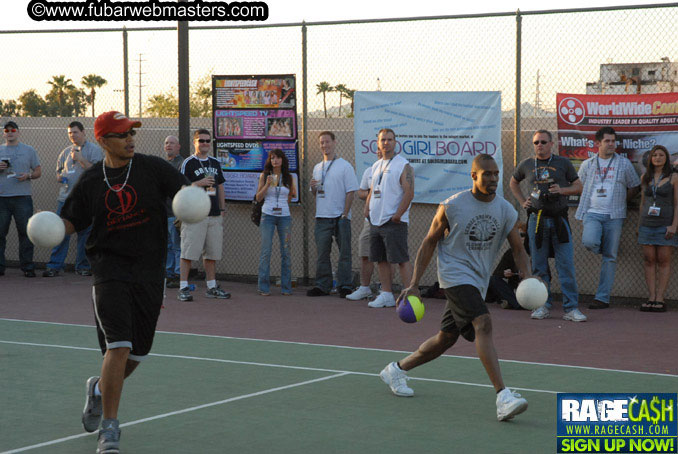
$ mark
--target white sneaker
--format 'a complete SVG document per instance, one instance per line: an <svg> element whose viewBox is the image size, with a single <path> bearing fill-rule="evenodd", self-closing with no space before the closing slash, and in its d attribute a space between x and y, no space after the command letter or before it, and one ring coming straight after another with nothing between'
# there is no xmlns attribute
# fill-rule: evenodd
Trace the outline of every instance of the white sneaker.
<svg viewBox="0 0 678 454"><path fill-rule="evenodd" d="M528 402L517 393L506 388L497 394L496 404L497 406L497 419L500 421L506 421L511 419L515 416L525 411L528 406Z"/></svg>
<svg viewBox="0 0 678 454"><path fill-rule="evenodd" d="M367 298L372 295L372 292L368 285L367 287L360 286L360 287L350 294L346 296L346 299L354 301L356 301Z"/></svg>
<svg viewBox="0 0 678 454"><path fill-rule="evenodd" d="M587 321L587 316L582 313L578 308L573 309L573 310L568 312L563 315L563 319L566 320L576 322L583 322Z"/></svg>
<svg viewBox="0 0 678 454"><path fill-rule="evenodd" d="M382 380L389 386L391 390L396 396L407 397L413 396L414 392L412 389L407 386L406 381L409 380L405 372L398 368L395 362L392 362L385 367L379 374Z"/></svg>
<svg viewBox="0 0 678 454"><path fill-rule="evenodd" d="M381 292L374 300L368 303L368 307L374 308L391 307L395 307L396 303L392 293L388 294Z"/></svg>
<svg viewBox="0 0 678 454"><path fill-rule="evenodd" d="M541 306L533 311L531 314L531 318L534 319L539 319L537 320L545 319L550 317L550 313L549 309L545 306Z"/></svg>

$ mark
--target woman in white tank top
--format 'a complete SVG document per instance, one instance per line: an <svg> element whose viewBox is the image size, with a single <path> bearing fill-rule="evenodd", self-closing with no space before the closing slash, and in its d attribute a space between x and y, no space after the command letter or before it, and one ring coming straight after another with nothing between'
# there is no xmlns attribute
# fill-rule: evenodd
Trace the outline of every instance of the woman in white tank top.
<svg viewBox="0 0 678 454"><path fill-rule="evenodd" d="M269 153L264 169L260 176L256 196L257 201L264 201L260 226L261 238L261 251L258 275L258 293L265 296L270 295L270 259L274 232L277 226L281 255L281 290L283 295L291 295L291 260L290 249L291 217L288 203L297 195L292 175L289 171L289 162L283 151L279 149L273 149Z"/></svg>

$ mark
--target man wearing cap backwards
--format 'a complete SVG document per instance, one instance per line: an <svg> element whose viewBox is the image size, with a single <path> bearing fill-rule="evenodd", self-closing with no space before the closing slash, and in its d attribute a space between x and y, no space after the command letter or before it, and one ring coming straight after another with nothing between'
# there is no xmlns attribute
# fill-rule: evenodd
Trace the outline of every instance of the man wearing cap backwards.
<svg viewBox="0 0 678 454"><path fill-rule="evenodd" d="M91 224L92 228L86 247L94 278L93 298L96 323L100 346L104 355L100 377L90 377L86 384L86 403L82 417L83 426L87 432L94 432L100 425L97 454L119 453L120 430L117 416L124 379L130 375L150 350L163 298L167 236L166 198L172 198L181 187L188 182L173 166L161 158L135 153L134 129L141 126L140 122L131 120L119 112L110 111L99 116L94 123L95 137L105 154L104 160L85 170L66 200L61 212L68 235L81 230Z"/></svg>
<svg viewBox="0 0 678 454"><path fill-rule="evenodd" d="M6 144L0 146L0 276L5 274L5 257L6 237L8 233L12 217L14 217L19 240L19 253L20 265L25 277L35 277L33 258L33 245L27 235L27 223L33 212L33 206L31 180L39 178L41 174L41 166L35 149L19 141L20 135L18 125L13 121L7 121L4 126L3 136Z"/></svg>

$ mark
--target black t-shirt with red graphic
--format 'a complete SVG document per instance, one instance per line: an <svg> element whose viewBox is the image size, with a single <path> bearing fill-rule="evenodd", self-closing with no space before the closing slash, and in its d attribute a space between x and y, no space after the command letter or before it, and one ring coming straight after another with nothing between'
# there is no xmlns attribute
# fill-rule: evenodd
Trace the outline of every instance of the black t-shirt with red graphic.
<svg viewBox="0 0 678 454"><path fill-rule="evenodd" d="M104 178L102 163L98 163L86 170L73 188L61 211L61 217L71 222L79 232L91 224L92 229L86 244L86 254L92 266L95 284L111 280L118 280L130 282L155 282L164 280L167 239L167 216L165 200L173 197L183 185L189 184L185 177L170 164L161 158L136 153L131 163L131 169L127 166L115 169L106 167L107 184ZM125 185L128 169L130 174Z"/></svg>

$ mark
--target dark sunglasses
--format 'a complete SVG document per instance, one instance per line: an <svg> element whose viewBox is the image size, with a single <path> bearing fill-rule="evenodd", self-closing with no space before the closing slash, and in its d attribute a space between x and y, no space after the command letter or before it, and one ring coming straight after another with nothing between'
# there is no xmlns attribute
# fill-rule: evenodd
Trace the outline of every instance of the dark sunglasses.
<svg viewBox="0 0 678 454"><path fill-rule="evenodd" d="M202 144L207 144L211 143L211 139L198 139L198 142Z"/></svg>
<svg viewBox="0 0 678 454"><path fill-rule="evenodd" d="M13 128L5 128L4 131L5 133L16 132L17 132L17 129Z"/></svg>
<svg viewBox="0 0 678 454"><path fill-rule="evenodd" d="M536 145L540 144L544 145L548 143L549 143L549 141L541 140L536 140L538 141L534 141L533 144Z"/></svg>
<svg viewBox="0 0 678 454"><path fill-rule="evenodd" d="M131 130L124 133L110 133L104 136L104 138L113 138L124 139L128 137L129 136L133 136L137 135L135 130Z"/></svg>

